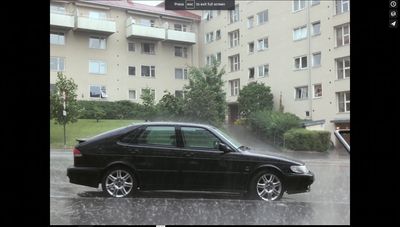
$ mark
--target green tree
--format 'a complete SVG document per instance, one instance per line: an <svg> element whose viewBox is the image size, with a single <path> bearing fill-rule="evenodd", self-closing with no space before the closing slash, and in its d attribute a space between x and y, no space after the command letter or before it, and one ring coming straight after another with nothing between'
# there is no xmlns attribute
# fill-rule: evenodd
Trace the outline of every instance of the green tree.
<svg viewBox="0 0 400 227"><path fill-rule="evenodd" d="M205 122L214 125L221 125L225 119L226 105L225 97L226 95L223 89L224 81L223 83L222 77L225 73L225 69L218 70L219 64L221 64L214 59L213 58L212 65L200 68L191 67L189 71L189 84L184 86L186 93L184 99L184 113L186 118L192 121Z"/></svg>
<svg viewBox="0 0 400 227"><path fill-rule="evenodd" d="M100 122L98 121L106 116L106 115L105 111L101 108L97 106L93 106L95 107L92 109L94 117L96 120L96 122Z"/></svg>
<svg viewBox="0 0 400 227"><path fill-rule="evenodd" d="M142 113L145 120L152 120L155 116L156 112L155 99L155 95L150 88L146 88L142 90L142 93L140 97L143 100L142 105L143 110Z"/></svg>
<svg viewBox="0 0 400 227"><path fill-rule="evenodd" d="M183 117L183 99L178 97L173 96L169 91L164 91L165 94L157 104L158 116L160 119L171 120L178 120Z"/></svg>
<svg viewBox="0 0 400 227"><path fill-rule="evenodd" d="M273 96L271 90L269 86L265 86L264 83L251 82L247 85L243 87L240 91L238 99L238 103L239 109L241 116L245 118L249 116L249 114L258 111L268 110L272 110L273 106Z"/></svg>

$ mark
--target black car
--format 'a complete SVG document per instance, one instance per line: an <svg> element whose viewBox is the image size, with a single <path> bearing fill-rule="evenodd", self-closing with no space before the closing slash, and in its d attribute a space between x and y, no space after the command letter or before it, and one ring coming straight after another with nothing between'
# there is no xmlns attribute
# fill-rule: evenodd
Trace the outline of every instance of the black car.
<svg viewBox="0 0 400 227"><path fill-rule="evenodd" d="M180 190L237 192L268 201L280 199L285 191L289 194L309 191L315 175L307 169L303 162L281 157L250 153L250 148L241 145L222 131L212 126L198 124L165 122L147 122L132 125L101 134L88 140L78 140L79 144L73 149L74 159L74 167L67 169L67 175L72 183L98 188L100 182L104 191L108 196L123 197L133 194L136 190Z"/></svg>

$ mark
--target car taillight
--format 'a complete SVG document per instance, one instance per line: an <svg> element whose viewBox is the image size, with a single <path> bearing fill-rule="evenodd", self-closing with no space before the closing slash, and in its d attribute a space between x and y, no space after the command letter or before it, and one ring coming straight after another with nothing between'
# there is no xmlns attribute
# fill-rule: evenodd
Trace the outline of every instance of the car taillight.
<svg viewBox="0 0 400 227"><path fill-rule="evenodd" d="M82 155L80 151L76 148L74 148L73 153L74 157L81 157Z"/></svg>

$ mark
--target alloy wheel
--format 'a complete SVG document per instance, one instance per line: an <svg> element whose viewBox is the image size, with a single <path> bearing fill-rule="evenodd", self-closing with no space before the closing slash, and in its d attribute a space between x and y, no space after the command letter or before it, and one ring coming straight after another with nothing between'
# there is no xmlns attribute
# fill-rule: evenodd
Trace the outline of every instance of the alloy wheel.
<svg viewBox="0 0 400 227"><path fill-rule="evenodd" d="M256 189L258 196L262 199L266 201L272 201L277 199L280 197L282 190L282 184L279 178L275 175L271 173L265 173L259 178L257 182Z"/></svg>
<svg viewBox="0 0 400 227"><path fill-rule="evenodd" d="M134 185L133 178L129 172L125 170L118 169L109 173L106 178L105 183L105 187L109 195L120 198L124 197L130 193Z"/></svg>

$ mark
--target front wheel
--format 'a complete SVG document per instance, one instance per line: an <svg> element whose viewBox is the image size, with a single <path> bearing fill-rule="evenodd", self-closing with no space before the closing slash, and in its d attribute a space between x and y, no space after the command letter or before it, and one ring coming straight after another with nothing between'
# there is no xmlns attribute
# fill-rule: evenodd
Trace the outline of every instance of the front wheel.
<svg viewBox="0 0 400 227"><path fill-rule="evenodd" d="M279 200L283 196L284 190L284 186L282 181L282 177L274 171L262 171L257 174L254 177L251 182L250 188L250 192L252 196L253 197L267 201L272 201Z"/></svg>
<svg viewBox="0 0 400 227"><path fill-rule="evenodd" d="M104 192L109 196L120 198L125 197L131 195L134 190L136 186L136 183L133 175L131 171L127 169L123 168L115 168L108 170L105 175L102 182L102 186L103 192Z"/></svg>

